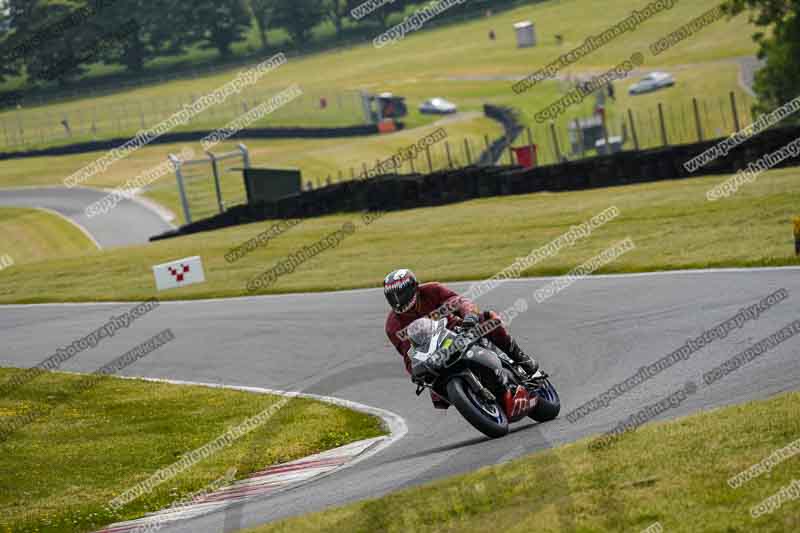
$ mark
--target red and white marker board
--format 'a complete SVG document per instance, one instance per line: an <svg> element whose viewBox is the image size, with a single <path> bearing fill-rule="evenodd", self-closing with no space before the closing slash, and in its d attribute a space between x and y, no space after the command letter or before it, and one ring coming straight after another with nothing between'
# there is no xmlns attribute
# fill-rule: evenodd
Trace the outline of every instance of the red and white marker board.
<svg viewBox="0 0 800 533"><path fill-rule="evenodd" d="M201 258L199 256L195 256L153 266L153 270L155 278L157 291L181 287L195 283L203 283L205 279Z"/></svg>

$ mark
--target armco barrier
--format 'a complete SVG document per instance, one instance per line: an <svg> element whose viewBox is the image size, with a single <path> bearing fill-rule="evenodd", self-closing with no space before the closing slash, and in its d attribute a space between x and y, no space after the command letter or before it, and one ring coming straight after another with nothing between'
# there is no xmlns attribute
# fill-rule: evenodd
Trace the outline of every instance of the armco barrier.
<svg viewBox="0 0 800 533"><path fill-rule="evenodd" d="M374 135L379 133L377 125L358 125L346 127L324 128L285 127L244 129L233 134L230 139L316 138L356 137L361 136ZM85 142L34 150L10 152L0 152L0 160L46 156L68 155L99 151L107 151L125 144L131 138L115 138L115 139ZM149 145L199 141L213 132L211 131L191 131L187 132L175 132L167 133L151 141ZM397 123L398 129L403 129L404 123Z"/></svg>
<svg viewBox="0 0 800 533"><path fill-rule="evenodd" d="M635 152L630 151L529 169L516 166L476 167L442 171L426 175L383 175L370 179L345 182L284 197L273 202L249 206L236 206L224 214L151 238L154 240L266 219L310 217L340 212L371 211L387 211L441 205L475 198L549 191L581 190L673 179L686 179L696 175L733 174L765 154L775 151L800 137L800 125L768 130L730 151L728 156L715 161L691 175L683 167L684 163L716 144L721 139L688 145L681 145ZM776 166L780 168L799 165L800 158L791 158Z"/></svg>

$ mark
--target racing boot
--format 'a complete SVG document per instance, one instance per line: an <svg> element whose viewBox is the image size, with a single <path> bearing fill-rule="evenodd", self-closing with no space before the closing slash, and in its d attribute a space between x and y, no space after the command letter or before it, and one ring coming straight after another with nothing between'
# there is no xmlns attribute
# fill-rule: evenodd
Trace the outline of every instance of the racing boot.
<svg viewBox="0 0 800 533"><path fill-rule="evenodd" d="M538 363L532 358L525 354L514 338L512 337L507 355L527 373L529 379L537 371L539 367Z"/></svg>

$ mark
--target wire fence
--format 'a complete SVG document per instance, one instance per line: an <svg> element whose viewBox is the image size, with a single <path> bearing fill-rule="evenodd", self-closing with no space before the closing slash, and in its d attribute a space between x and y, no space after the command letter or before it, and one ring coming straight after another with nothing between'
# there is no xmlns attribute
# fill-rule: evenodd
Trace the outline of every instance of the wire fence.
<svg viewBox="0 0 800 533"><path fill-rule="evenodd" d="M243 178L243 169L250 167L249 153L245 145L240 144L237 150L220 154L207 153L208 157L183 161L171 154L170 159L174 165L178 189L183 211L183 223L189 223L220 214L230 207L248 203Z"/></svg>
<svg viewBox="0 0 800 533"><path fill-rule="evenodd" d="M534 166L549 165L624 150L641 150L679 144L687 144L727 136L752 124L754 119L748 106L731 93L728 97L693 99L681 102L629 109L606 107L606 114L597 114L581 119L564 117L546 124L529 123L523 125L522 133L501 154L495 165L522 165L514 149L534 145L536 154L532 156ZM414 159L409 159L390 173L402 175L433 172L477 165L481 154L489 149L491 141L488 135L480 136L475 135L457 139L451 138L428 147ZM359 167L341 168L326 175L317 175L305 181L302 187L307 190L363 177L369 169L375 168L377 162L365 162Z"/></svg>
<svg viewBox="0 0 800 533"><path fill-rule="evenodd" d="M0 147L4 149L19 149L113 138L133 138L138 131L152 127L203 96L199 94L161 96L157 98L121 101L104 104L83 103L51 109L40 108L22 109L0 113ZM359 125L367 122L360 91L310 91L303 94L252 125L252 127L287 126L331 127ZM250 90L231 96L224 102L210 106L206 111L194 117L175 131L210 130L219 128L269 99L282 89Z"/></svg>
<svg viewBox="0 0 800 533"><path fill-rule="evenodd" d="M414 158L404 160L397 168L392 170L391 174L406 174L429 173L439 170L462 168L478 164L481 154L490 147L491 141L488 134L483 136L477 135L468 135L457 139L449 138L444 141L428 146ZM359 166L351 166L334 171L324 175L316 175L305 180L302 189L309 190L341 182L364 178L369 175L372 170L381 168L381 159L369 162L365 161ZM384 175L389 172L380 172L376 175Z"/></svg>
<svg viewBox="0 0 800 533"><path fill-rule="evenodd" d="M606 107L604 112L582 119L560 117L556 120L545 124L530 123L526 125L537 147L538 165L549 164L623 150L640 150L672 145L689 144L727 136L752 124L754 119L748 104L739 100L732 91L727 97L705 98L693 98L678 102L659 103L649 106L638 106L634 108Z"/></svg>

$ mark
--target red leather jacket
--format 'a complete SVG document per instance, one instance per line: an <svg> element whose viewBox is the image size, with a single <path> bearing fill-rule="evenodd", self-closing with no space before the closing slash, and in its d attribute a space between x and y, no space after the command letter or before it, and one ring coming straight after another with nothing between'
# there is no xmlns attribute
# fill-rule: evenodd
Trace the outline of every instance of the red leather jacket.
<svg viewBox="0 0 800 533"><path fill-rule="evenodd" d="M416 319L428 316L449 301L453 301L448 305L455 310L447 317L448 327L452 327L469 313L479 314L477 306L468 299L459 295L438 282L423 283L419 286L416 306L407 313L398 313L394 311L390 311L386 321L385 328L386 333L392 343L403 358L407 372L411 374L411 362L407 354L410 348L410 343L405 336L398 334L402 331Z"/></svg>

